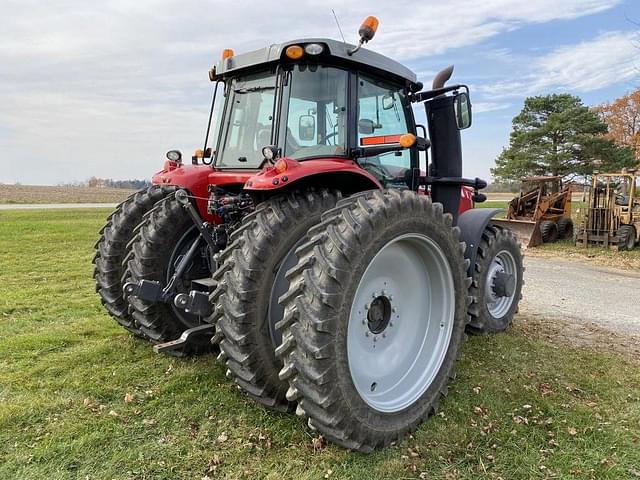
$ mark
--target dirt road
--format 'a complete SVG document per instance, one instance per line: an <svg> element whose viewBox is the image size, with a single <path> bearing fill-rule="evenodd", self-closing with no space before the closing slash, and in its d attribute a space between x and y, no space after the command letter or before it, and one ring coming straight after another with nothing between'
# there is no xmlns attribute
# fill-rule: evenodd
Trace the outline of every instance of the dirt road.
<svg viewBox="0 0 640 480"><path fill-rule="evenodd" d="M528 315L541 315L545 317L563 319L576 323L595 324L604 329L621 334L640 335L640 272L618 270L552 257L525 257L525 284L521 306L521 313Z"/></svg>

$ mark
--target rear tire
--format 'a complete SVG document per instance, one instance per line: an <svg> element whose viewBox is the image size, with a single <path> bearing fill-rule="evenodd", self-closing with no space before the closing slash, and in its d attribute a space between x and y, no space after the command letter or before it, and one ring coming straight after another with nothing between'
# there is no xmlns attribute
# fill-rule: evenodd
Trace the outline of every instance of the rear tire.
<svg viewBox="0 0 640 480"><path fill-rule="evenodd" d="M161 201L149 212L136 230L135 235L130 244L130 251L126 259L127 267L124 276L123 284L129 282L138 282L142 280L159 281L164 288L173 272L179 256L199 234L190 217L172 193ZM173 303L151 302L133 296L128 297L131 314L142 332L154 344L164 343L178 338L187 329L203 324L204 320L176 308ZM203 258L197 254L193 263L185 274L184 284L178 287L178 293L188 293L190 289L189 278L202 278L211 276L211 272ZM171 355L179 356L196 354L211 350L210 337L200 337L185 349L167 352Z"/></svg>
<svg viewBox="0 0 640 480"><path fill-rule="evenodd" d="M128 244L134 235L134 229L142 221L145 214L153 208L154 204L175 191L175 187L155 185L136 192L119 205L113 213L108 217L106 225L100 230L101 237L95 244L96 253L93 259L96 290L107 312L122 326L127 330L137 336L144 337L129 312L128 303L123 297L122 285L122 278L125 267L123 262L129 250Z"/></svg>
<svg viewBox="0 0 640 480"><path fill-rule="evenodd" d="M574 232L574 225L572 219L568 218L561 218L557 223L558 235L560 239L573 238Z"/></svg>
<svg viewBox="0 0 640 480"><path fill-rule="evenodd" d="M634 226L630 225L623 225L619 227L617 234L617 240L618 250L623 251L629 251L635 249L636 239L636 232Z"/></svg>
<svg viewBox="0 0 640 480"><path fill-rule="evenodd" d="M220 359L226 362L228 373L249 397L261 404L278 411L289 411L296 405L286 399L288 383L279 379L278 374L283 365L281 359L276 357L274 350L280 343L280 337L275 328L275 324L282 319L282 308L278 303L278 298L288 290L288 284L284 275L287 269L296 264L296 259L293 249L305 238L309 229L320 221L321 214L333 207L340 197L338 193L325 190L310 190L276 197L263 202L243 220L241 227L231 235L230 244L220 255L218 270L213 274L219 285L211 296L211 303L219 306L209 321L216 324L217 333L213 340L219 343L221 352Z"/></svg>
<svg viewBox="0 0 640 480"><path fill-rule="evenodd" d="M555 243L558 239L558 227L555 222L551 221L542 221L539 227L541 232L543 243Z"/></svg>
<svg viewBox="0 0 640 480"><path fill-rule="evenodd" d="M347 198L322 216L322 222L308 233L310 240L297 250L300 260L289 272L290 289L281 299L286 312L280 326L284 340L276 352L285 362L279 378L289 381L288 399L299 401L297 413L308 418L309 425L331 441L349 449L367 452L399 440L435 412L440 398L445 395L464 336L467 314L466 263L463 254L465 246L458 241L460 229L452 227L452 218L428 198L408 191L388 190L366 192ZM380 284L375 299L365 291L375 286L369 280ZM366 336L366 328L376 333L377 343L372 343L372 335ZM369 309L357 302L366 298ZM376 375L374 382L367 375Z"/></svg>
<svg viewBox="0 0 640 480"><path fill-rule="evenodd" d="M520 245L512 231L497 225L489 225L485 229L478 247L474 279L469 290L473 302L469 308L471 320L467 328L468 332L475 335L483 335L501 332L507 329L513 321L513 317L517 312L523 284L523 266ZM505 273L513 277L513 284L508 286L507 281L501 279Z"/></svg>

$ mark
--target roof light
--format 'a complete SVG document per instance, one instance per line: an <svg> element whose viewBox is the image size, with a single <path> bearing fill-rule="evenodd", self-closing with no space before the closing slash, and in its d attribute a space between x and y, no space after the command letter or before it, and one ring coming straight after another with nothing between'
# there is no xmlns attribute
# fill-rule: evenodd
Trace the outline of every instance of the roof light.
<svg viewBox="0 0 640 480"><path fill-rule="evenodd" d="M322 53L324 49L323 45L316 43L313 43L306 45L304 49L307 54L312 55L318 55Z"/></svg>
<svg viewBox="0 0 640 480"><path fill-rule="evenodd" d="M302 47L298 45L292 45L288 47L287 47L285 51L286 56L292 60L296 60L300 59L303 55L304 51Z"/></svg>
<svg viewBox="0 0 640 480"><path fill-rule="evenodd" d="M224 49L222 53L222 60L233 57L234 55L234 50L232 49Z"/></svg>
<svg viewBox="0 0 640 480"><path fill-rule="evenodd" d="M378 19L374 16L368 16L363 22L360 27L358 32L360 36L362 41L365 43L371 40L374 36L377 30L379 23Z"/></svg>
<svg viewBox="0 0 640 480"><path fill-rule="evenodd" d="M201 149L196 149L194 153L194 157L200 159L204 158L204 151Z"/></svg>

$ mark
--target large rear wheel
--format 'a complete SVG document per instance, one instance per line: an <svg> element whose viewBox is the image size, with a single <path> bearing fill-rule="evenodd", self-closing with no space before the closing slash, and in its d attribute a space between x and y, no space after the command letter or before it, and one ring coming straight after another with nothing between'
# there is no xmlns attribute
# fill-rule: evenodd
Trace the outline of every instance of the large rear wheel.
<svg viewBox="0 0 640 480"><path fill-rule="evenodd" d="M281 338L274 325L282 319L283 311L277 300L288 290L289 284L285 277L286 271L297 263L295 248L304 240L309 229L320 221L321 214L334 206L339 197L339 193L326 190L309 190L304 192L295 192L270 199L260 204L255 211L244 219L240 228L232 234L229 245L219 257L219 269L213 274L218 286L211 296L211 303L219 306L209 321L217 325L217 333L214 339L220 345L220 359L225 361L229 375L254 400L270 408L281 411L290 410L294 405L286 397L288 382L279 380L278 373L283 365L281 359L276 357L274 350L281 343Z"/></svg>
<svg viewBox="0 0 640 480"><path fill-rule="evenodd" d="M328 439L349 449L367 452L400 439L435 411L440 397L445 394L464 336L467 314L466 263L463 256L464 244L459 242L459 229L452 227L452 216L443 214L442 206L412 192L390 190L367 192L341 201L336 208L323 215L321 224L309 231L310 241L298 248L299 262L289 273L290 289L281 301L285 308L284 320L279 324L284 339L278 353L285 363L279 377L289 382L288 398L299 402L297 413L306 416L311 427L317 429Z"/></svg>
<svg viewBox="0 0 640 480"><path fill-rule="evenodd" d="M122 283L122 278L125 268L123 262L129 250L128 244L134 235L134 229L142 221L145 214L153 208L154 204L176 190L174 186L153 186L136 192L119 205L113 213L108 217L106 225L100 230L100 238L95 245L96 252L93 259L96 290L107 312L123 327L137 336L144 336L136 324L129 311L127 301L123 298Z"/></svg>
<svg viewBox="0 0 640 480"><path fill-rule="evenodd" d="M174 273L179 262L189 249L193 242L200 238L199 248L180 280L175 284L177 293L188 293L191 289L191 280L210 277L211 273L210 258L206 243L188 215L173 193L161 201L145 216L144 220L136 230L136 234L131 243L131 248L126 260L127 266L124 276L124 283L145 280L160 282L163 287L167 285ZM204 323L202 318L178 308L171 302L152 302L130 295L129 300L131 314L142 332L155 344L162 343L176 339L186 330ZM204 338L199 342L191 343L187 351L173 351L170 353L178 355L199 353L211 349L209 338Z"/></svg>

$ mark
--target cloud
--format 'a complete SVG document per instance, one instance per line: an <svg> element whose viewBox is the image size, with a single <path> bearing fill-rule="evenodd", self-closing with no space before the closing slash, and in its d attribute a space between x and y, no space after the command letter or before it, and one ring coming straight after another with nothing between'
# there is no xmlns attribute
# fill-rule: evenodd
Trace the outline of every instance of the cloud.
<svg viewBox="0 0 640 480"><path fill-rule="evenodd" d="M370 47L401 61L419 60L457 48L472 45L525 25L576 18L614 8L621 0L541 0L525 2L518 0L453 0L446 2L427 2L372 0L365 6L330 0L263 2L225 2L186 0L177 3L167 0L109 0L101 2L70 0L48 3L35 0L4 0L0 6L0 16L5 19L0 40L0 145L6 158L20 159L0 171L0 181L13 181L51 183L94 175L145 178L161 164L164 151L175 146L188 151L199 145L204 131L211 89L205 74L225 47L241 52L294 38L317 36L339 37L330 8L335 8L348 42L356 40L356 28L367 13L379 16L380 30ZM488 101L478 109L496 109L502 103ZM546 68L552 71L559 60L549 58Z"/></svg>
<svg viewBox="0 0 640 480"><path fill-rule="evenodd" d="M623 32L616 31L602 33L592 39L571 45L564 45L537 57L515 60L513 56L508 57L520 72L519 80L501 81L478 86L478 90L488 98L498 98L535 95L557 90L581 93L590 92L629 81L640 77L640 34L633 32Z"/></svg>

